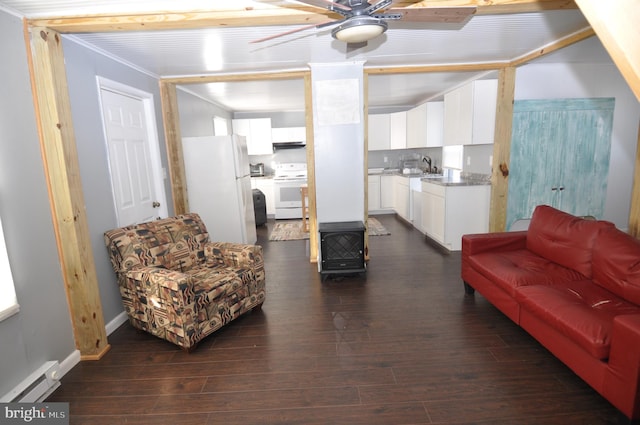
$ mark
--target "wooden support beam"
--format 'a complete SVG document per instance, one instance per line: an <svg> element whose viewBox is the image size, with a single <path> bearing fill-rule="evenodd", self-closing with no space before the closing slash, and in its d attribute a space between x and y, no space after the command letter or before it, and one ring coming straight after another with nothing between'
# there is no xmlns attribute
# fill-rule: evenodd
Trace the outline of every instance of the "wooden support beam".
<svg viewBox="0 0 640 425"><path fill-rule="evenodd" d="M593 28L614 62L624 77L639 101L640 101L640 32L638 28L640 21L640 2L636 0L619 0L613 1L591 0L576 0L578 6Z"/></svg>
<svg viewBox="0 0 640 425"><path fill-rule="evenodd" d="M315 172L314 128L313 113L312 81L310 72L307 72L304 77L305 103L306 148L307 168L307 178L309 211L309 227L310 237L309 241L310 263L317 263L318 259L318 234L317 211L316 195Z"/></svg>
<svg viewBox="0 0 640 425"><path fill-rule="evenodd" d="M69 97L62 45L60 34L47 28L32 28L31 36L25 31L36 114L45 174L48 186L54 229L73 329L76 347L80 351L82 360L98 360L109 350L95 266L82 189L77 151Z"/></svg>
<svg viewBox="0 0 640 425"><path fill-rule="evenodd" d="M258 81L302 79L310 73L307 69L303 71L289 71L275 72L259 73L237 74L225 74L207 75L176 77L171 77L162 79L163 83L169 83L177 85L194 84L201 84L223 82L239 82Z"/></svg>
<svg viewBox="0 0 640 425"><path fill-rule="evenodd" d="M629 233L640 240L640 124L639 124L636 156L635 163L634 182L631 197L631 204L629 222Z"/></svg>
<svg viewBox="0 0 640 425"><path fill-rule="evenodd" d="M498 84L498 94L496 110L495 136L493 150L493 161L491 178L492 186L490 205L490 221L489 228L490 232L498 232L505 231L507 210L508 181L512 127L516 67L505 67L499 71Z"/></svg>
<svg viewBox="0 0 640 425"><path fill-rule="evenodd" d="M88 32L138 31L222 27L239 27L263 25L305 25L320 24L332 18L339 19L339 15L321 9L293 3L286 6L272 4L268 1L263 1L252 7L247 7L232 0L217 1L212 10L186 10L166 11L162 13L133 13L99 14L92 16L64 16L33 19L29 21L31 26L47 27L63 33ZM478 15L525 13L548 10L573 9L578 8L573 0L428 0L417 2L413 0L397 0L392 7L437 7L476 6Z"/></svg>
<svg viewBox="0 0 640 425"><path fill-rule="evenodd" d="M498 70L508 65L508 62L493 62L491 63L479 63L457 64L431 65L386 67L375 67L365 68L365 73L371 75L398 74L423 73L448 72L480 72L485 71Z"/></svg>
<svg viewBox="0 0 640 425"><path fill-rule="evenodd" d="M476 15L501 14L526 13L550 10L577 9L577 6L573 0L424 0L406 6L411 7L469 7L473 6L477 7ZM393 7L398 7L395 2Z"/></svg>
<svg viewBox="0 0 640 425"><path fill-rule="evenodd" d="M178 104L176 86L175 84L161 80L160 85L160 90L163 120L170 178L170 184L172 193L174 212L177 215L189 212L189 208L186 179L183 156Z"/></svg>
<svg viewBox="0 0 640 425"><path fill-rule="evenodd" d="M531 61L581 41L591 37L595 35L595 31L590 27L586 27L566 37L554 41L554 42L534 50L518 58L513 59L509 65L513 67L518 67L526 64Z"/></svg>

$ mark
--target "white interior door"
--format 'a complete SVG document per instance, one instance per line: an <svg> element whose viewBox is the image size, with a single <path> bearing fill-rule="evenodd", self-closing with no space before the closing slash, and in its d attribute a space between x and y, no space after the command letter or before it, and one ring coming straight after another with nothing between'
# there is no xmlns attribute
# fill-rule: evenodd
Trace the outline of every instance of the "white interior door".
<svg viewBox="0 0 640 425"><path fill-rule="evenodd" d="M144 99L100 86L104 127L107 143L114 201L119 226L145 222L166 216L166 203L162 186L162 179L158 176L160 167L159 154L153 151L153 146L158 144L154 132L150 131L149 121Z"/></svg>

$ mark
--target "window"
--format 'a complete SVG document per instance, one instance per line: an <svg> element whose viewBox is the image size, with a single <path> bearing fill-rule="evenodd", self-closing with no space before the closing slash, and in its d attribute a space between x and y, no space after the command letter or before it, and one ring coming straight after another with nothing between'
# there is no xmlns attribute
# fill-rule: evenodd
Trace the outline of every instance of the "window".
<svg viewBox="0 0 640 425"><path fill-rule="evenodd" d="M454 146L443 146L443 167L453 169L462 170L463 166L463 145L456 145Z"/></svg>
<svg viewBox="0 0 640 425"><path fill-rule="evenodd" d="M214 135L217 136L224 136L228 135L228 123L226 119L218 116L214 116L213 120L214 126Z"/></svg>
<svg viewBox="0 0 640 425"><path fill-rule="evenodd" d="M13 279L8 258L2 225L0 220L0 321L11 316L19 311L19 306L17 301Z"/></svg>

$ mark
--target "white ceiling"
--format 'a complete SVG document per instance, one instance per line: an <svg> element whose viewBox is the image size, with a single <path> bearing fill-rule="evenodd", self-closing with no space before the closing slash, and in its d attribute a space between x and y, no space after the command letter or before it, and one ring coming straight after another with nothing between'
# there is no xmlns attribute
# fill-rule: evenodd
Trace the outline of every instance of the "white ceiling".
<svg viewBox="0 0 640 425"><path fill-rule="evenodd" d="M476 15L462 28L390 21L388 31L359 50L347 51L346 45L330 37L331 28L310 29L253 45L251 41L297 28L300 26L221 27L183 30L131 32L85 33L66 35L70 40L81 43L155 76L168 77L270 72L286 70L307 70L310 63L328 63L360 60L368 68L507 62L526 55L589 26L579 9L516 14ZM192 84L183 88L233 111L243 112L304 110L304 88L302 80L264 81L249 82ZM154 11L203 10L220 1L188 0L125 1L43 0L0 0L0 6L16 14L30 18L112 13L116 14ZM407 108L440 95L445 91L483 74L474 72L373 75L369 77L369 108ZM595 37L545 57L540 61L610 62L609 57ZM236 5L242 3L264 6L265 2L234 0Z"/></svg>

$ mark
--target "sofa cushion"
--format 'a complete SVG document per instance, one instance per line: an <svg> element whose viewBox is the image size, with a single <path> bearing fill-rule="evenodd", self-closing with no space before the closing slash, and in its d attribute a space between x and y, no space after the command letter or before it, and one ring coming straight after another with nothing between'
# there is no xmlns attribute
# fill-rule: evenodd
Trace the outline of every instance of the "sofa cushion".
<svg viewBox="0 0 640 425"><path fill-rule="evenodd" d="M524 310L539 318L586 350L589 354L599 359L603 360L608 358L610 349L613 320L616 316L626 314L640 314L640 307L621 299L614 294L588 280L552 286L535 285L521 287L516 289L516 299Z"/></svg>
<svg viewBox="0 0 640 425"><path fill-rule="evenodd" d="M585 277L576 271L559 265L525 249L511 251L482 253L469 256L467 262L477 271L507 292L511 297L515 297L515 290L518 286L540 284L547 285L585 279Z"/></svg>
<svg viewBox="0 0 640 425"><path fill-rule="evenodd" d="M592 278L592 249L598 233L601 229L614 226L609 222L582 219L545 205L539 205L534 211L527 235L527 248L533 252L549 260L568 268L574 269L588 278Z"/></svg>
<svg viewBox="0 0 640 425"><path fill-rule="evenodd" d="M593 250L593 281L621 297L640 306L640 241L613 227L600 232Z"/></svg>

